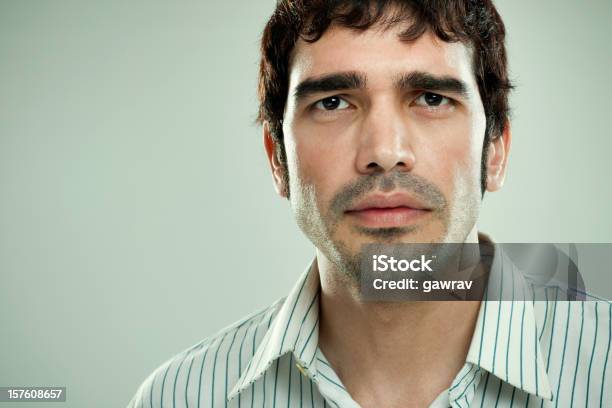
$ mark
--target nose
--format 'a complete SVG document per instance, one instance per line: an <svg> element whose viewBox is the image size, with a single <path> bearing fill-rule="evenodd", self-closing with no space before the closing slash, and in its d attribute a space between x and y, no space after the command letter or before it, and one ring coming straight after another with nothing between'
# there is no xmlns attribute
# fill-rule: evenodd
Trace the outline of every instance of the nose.
<svg viewBox="0 0 612 408"><path fill-rule="evenodd" d="M409 125L400 107L396 107L393 103L386 103L381 101L378 105L372 105L362 124L359 147L356 162L357 171L365 175L377 172L388 172L392 170L403 171L410 171L415 167L416 158L411 145Z"/></svg>

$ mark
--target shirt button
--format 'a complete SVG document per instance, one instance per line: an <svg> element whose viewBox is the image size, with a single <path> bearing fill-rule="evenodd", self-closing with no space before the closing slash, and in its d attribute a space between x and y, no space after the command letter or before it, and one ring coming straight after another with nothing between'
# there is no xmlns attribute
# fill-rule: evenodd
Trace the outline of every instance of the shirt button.
<svg viewBox="0 0 612 408"><path fill-rule="evenodd" d="M299 363L297 363L295 364L298 369L302 374L302 375L307 376L307 374L304 367Z"/></svg>

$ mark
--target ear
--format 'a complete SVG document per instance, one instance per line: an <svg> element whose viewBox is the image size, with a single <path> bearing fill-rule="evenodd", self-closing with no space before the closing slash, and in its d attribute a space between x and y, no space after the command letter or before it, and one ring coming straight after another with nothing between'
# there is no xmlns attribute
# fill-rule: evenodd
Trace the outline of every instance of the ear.
<svg viewBox="0 0 612 408"><path fill-rule="evenodd" d="M487 191L492 192L499 190L503 186L505 178L508 159L511 143L511 133L509 121L506 121L502 134L490 142L488 149L489 149L487 159Z"/></svg>
<svg viewBox="0 0 612 408"><path fill-rule="evenodd" d="M263 125L263 137L264 145L272 173L275 189L281 197L287 198L287 195L285 177L286 172L285 168L279 159L280 148L279 144L275 141L270 132L269 123L265 122Z"/></svg>

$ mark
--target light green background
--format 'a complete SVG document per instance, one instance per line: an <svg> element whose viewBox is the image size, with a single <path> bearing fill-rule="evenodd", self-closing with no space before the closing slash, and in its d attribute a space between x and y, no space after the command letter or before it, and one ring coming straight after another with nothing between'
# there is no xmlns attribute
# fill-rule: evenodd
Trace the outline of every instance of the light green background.
<svg viewBox="0 0 612 408"><path fill-rule="evenodd" d="M123 407L141 382L159 363L235 320L285 294L312 256L312 247L295 226L290 209L273 191L258 128L253 125L259 35L275 1L168 1L0 0L0 385L67 385L68 402L53 407ZM514 139L507 184L502 192L487 195L480 226L498 241L612 242L610 163L612 83L610 79L611 1L505 0L497 2L508 28L511 71L518 87L512 98ZM46 404L19 404L24 408Z"/></svg>

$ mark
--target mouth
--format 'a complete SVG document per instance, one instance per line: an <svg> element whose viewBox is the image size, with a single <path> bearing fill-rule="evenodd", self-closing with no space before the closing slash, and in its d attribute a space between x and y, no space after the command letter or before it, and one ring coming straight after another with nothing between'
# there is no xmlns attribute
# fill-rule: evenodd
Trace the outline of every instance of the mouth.
<svg viewBox="0 0 612 408"><path fill-rule="evenodd" d="M366 227L373 228L380 228L403 227L413 224L431 211L406 207L391 207L389 208L371 208L355 211L347 211L346 214L356 219L358 223Z"/></svg>
<svg viewBox="0 0 612 408"><path fill-rule="evenodd" d="M433 211L412 197L402 194L396 194L387 196L379 195L375 195L367 197L352 208L344 213L362 226L370 228L382 228L403 227L415 224L416 222Z"/></svg>

